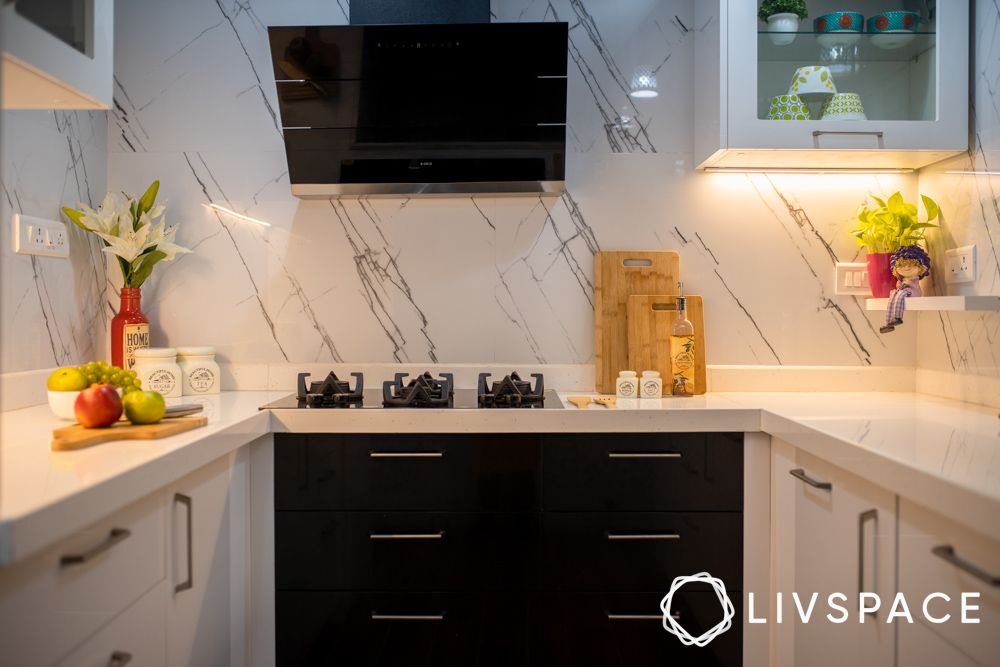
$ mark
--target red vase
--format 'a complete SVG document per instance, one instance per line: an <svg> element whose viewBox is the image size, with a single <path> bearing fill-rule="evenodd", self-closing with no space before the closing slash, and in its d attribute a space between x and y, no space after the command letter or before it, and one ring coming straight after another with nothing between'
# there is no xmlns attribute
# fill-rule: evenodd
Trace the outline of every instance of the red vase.
<svg viewBox="0 0 1000 667"><path fill-rule="evenodd" d="M893 253L869 253L867 256L868 278L872 294L876 298L885 298L889 297L891 291L896 288L897 279L892 273L890 267L890 258Z"/></svg>
<svg viewBox="0 0 1000 667"><path fill-rule="evenodd" d="M111 324L111 356L113 365L124 369L131 369L135 363L135 358L134 354L136 349L149 347L149 321L141 311L141 288L122 288L119 312L113 318Z"/></svg>

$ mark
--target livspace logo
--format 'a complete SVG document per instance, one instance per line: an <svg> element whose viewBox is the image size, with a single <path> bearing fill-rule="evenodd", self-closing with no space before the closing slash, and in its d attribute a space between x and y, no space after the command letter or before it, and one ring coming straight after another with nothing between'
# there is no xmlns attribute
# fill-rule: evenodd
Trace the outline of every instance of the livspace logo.
<svg viewBox="0 0 1000 667"><path fill-rule="evenodd" d="M721 579L714 577L707 572L701 572L693 575L676 577L673 581L670 590L661 601L660 608L663 613L663 627L668 632L675 635L684 645L693 645L704 647L717 637L730 629L735 615L734 605L728 595L724 583ZM722 607L723 617L721 621L700 636L694 637L680 624L678 616L673 613L672 608L673 598L676 592L687 583L705 583L710 585L715 592Z"/></svg>

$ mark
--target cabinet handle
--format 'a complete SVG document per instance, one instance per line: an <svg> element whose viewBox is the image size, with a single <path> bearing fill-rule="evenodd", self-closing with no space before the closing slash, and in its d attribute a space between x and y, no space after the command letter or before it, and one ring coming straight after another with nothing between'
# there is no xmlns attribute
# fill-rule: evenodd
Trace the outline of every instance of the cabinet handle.
<svg viewBox="0 0 1000 667"><path fill-rule="evenodd" d="M608 452L608 459L680 459L683 454L674 452Z"/></svg>
<svg viewBox="0 0 1000 667"><path fill-rule="evenodd" d="M187 579L175 586L174 592L177 593L193 588L193 506L191 497L180 493L175 493L174 501L185 506L187 511L187 536L186 549L187 571Z"/></svg>
<svg viewBox="0 0 1000 667"><path fill-rule="evenodd" d="M832 484L828 482L821 482L810 477L805 473L804 469L794 469L789 471L789 474L815 488L823 490L832 490Z"/></svg>
<svg viewBox="0 0 1000 667"><path fill-rule="evenodd" d="M132 661L132 654L124 651L113 651L108 662L108 667L123 667Z"/></svg>
<svg viewBox="0 0 1000 667"><path fill-rule="evenodd" d="M627 621L644 620L649 620L662 621L663 617L662 614L639 614L617 613L607 612L607 619L612 621L621 620ZM675 612L670 615L675 620L679 620L681 615L680 612Z"/></svg>
<svg viewBox="0 0 1000 667"><path fill-rule="evenodd" d="M439 540L444 538L444 530L433 533L395 533L391 534L371 533L369 536L370 540Z"/></svg>
<svg viewBox="0 0 1000 667"><path fill-rule="evenodd" d="M819 149L819 138L824 135L857 136L870 136L876 139L877 148L881 149L885 149L884 140L884 132L880 131L842 131L816 130L811 134L814 138L814 146Z"/></svg>
<svg viewBox="0 0 1000 667"><path fill-rule="evenodd" d="M405 452L383 451L370 451L368 455L372 458L442 458L445 453L441 451L421 452Z"/></svg>
<svg viewBox="0 0 1000 667"><path fill-rule="evenodd" d="M609 533L607 535L607 539L611 541L631 541L654 540L678 540L682 537L677 533Z"/></svg>
<svg viewBox="0 0 1000 667"><path fill-rule="evenodd" d="M370 616L372 621L440 621L444 620L444 613L430 614L381 614L372 610Z"/></svg>
<svg viewBox="0 0 1000 667"><path fill-rule="evenodd" d="M105 540L85 551L77 554L66 554L60 557L60 566L65 567L84 563L96 556L108 550L117 544L125 540L131 535L131 530L124 528L112 528Z"/></svg>
<svg viewBox="0 0 1000 667"><path fill-rule="evenodd" d="M949 545L940 545L932 548L932 553L961 570L992 587L1000 587L1000 576L994 576L978 566L957 555L953 546Z"/></svg>
<svg viewBox="0 0 1000 667"><path fill-rule="evenodd" d="M873 522L876 539L873 546L872 590L869 592L877 592L878 585L877 580L878 545L877 541L878 519L878 512L875 508L859 514L858 525L858 590L859 594L864 591L865 567L865 542L864 528L866 523L870 520ZM870 616L875 616L876 612L867 612Z"/></svg>

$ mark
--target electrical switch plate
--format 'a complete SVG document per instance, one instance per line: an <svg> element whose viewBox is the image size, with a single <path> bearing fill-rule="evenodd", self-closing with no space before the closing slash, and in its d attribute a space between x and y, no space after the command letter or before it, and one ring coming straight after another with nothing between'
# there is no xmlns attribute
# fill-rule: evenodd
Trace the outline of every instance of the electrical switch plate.
<svg viewBox="0 0 1000 667"><path fill-rule="evenodd" d="M870 296L871 292L868 280L866 263L857 263L837 262L835 269L835 294L842 295L863 295Z"/></svg>
<svg viewBox="0 0 1000 667"><path fill-rule="evenodd" d="M15 235L14 244L15 253L61 258L69 258L69 246L67 230L63 222L48 220L16 213L13 218Z"/></svg>
<svg viewBox="0 0 1000 667"><path fill-rule="evenodd" d="M971 245L947 250L945 254L945 281L950 284L969 283L975 282L977 272L976 249L975 245Z"/></svg>

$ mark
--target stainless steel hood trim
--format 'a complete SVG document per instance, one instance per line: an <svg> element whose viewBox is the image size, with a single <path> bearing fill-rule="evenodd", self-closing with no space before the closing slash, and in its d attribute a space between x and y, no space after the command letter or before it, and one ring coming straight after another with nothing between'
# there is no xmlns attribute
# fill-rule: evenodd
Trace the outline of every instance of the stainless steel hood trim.
<svg viewBox="0 0 1000 667"><path fill-rule="evenodd" d="M517 196L560 195L565 189L565 181L519 181L515 182L387 183L339 184L291 184L292 195L304 199L323 199L337 197L382 196L386 197L419 195L444 197L477 195L492 196Z"/></svg>

